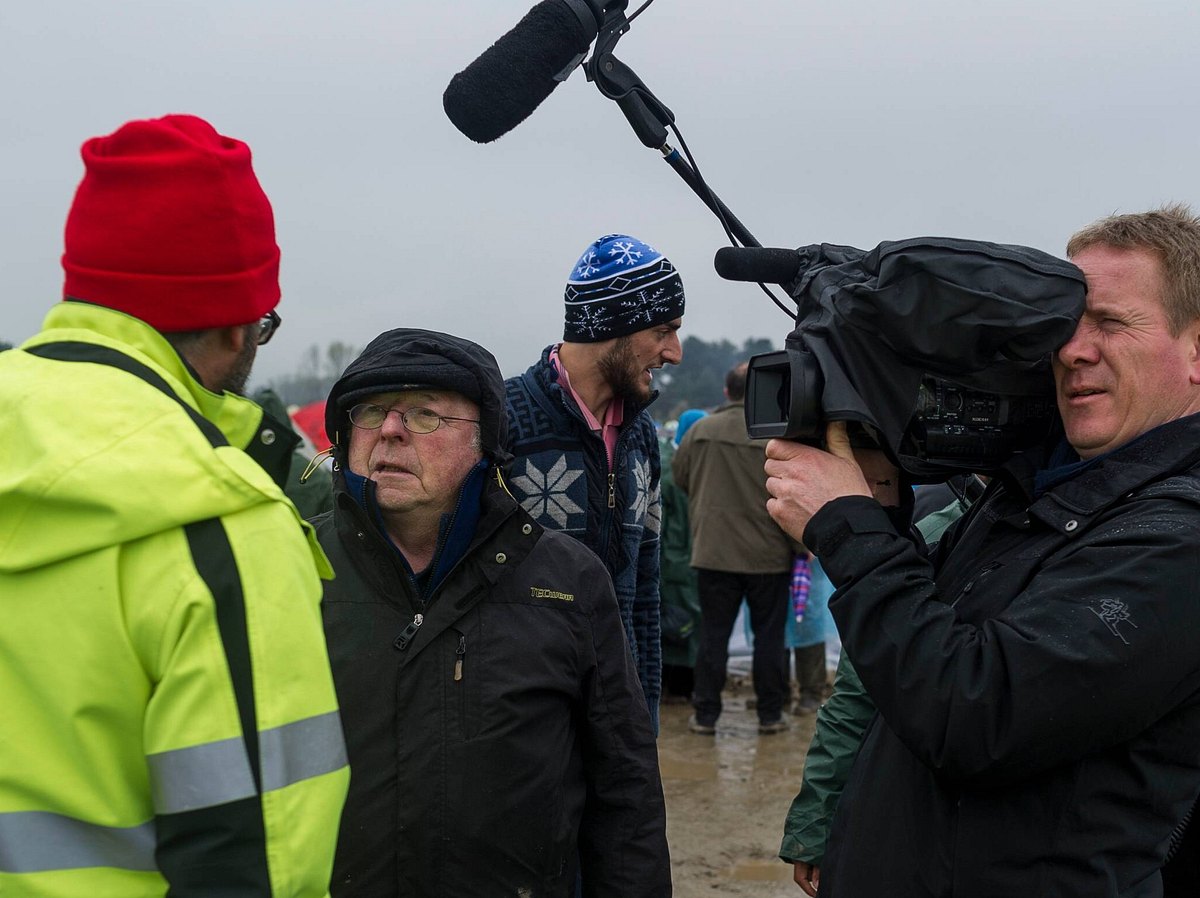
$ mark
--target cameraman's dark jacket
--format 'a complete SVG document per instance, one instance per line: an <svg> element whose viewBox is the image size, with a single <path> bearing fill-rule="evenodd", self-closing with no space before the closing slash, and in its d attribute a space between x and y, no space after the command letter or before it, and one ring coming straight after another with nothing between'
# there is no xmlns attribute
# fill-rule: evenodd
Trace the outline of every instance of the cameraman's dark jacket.
<svg viewBox="0 0 1200 898"><path fill-rule="evenodd" d="M572 896L577 858L584 868L585 896L670 895L669 865L655 743L607 573L594 554L564 535L544 531L493 481L486 487L473 542L423 608L397 554L349 495L339 474L335 512L314 522L337 575L326 587L323 614L351 764L351 787L342 823L332 885L333 896ZM422 625L409 627L419 612Z"/></svg>
<svg viewBox="0 0 1200 898"><path fill-rule="evenodd" d="M904 895L955 896L1158 896L1161 869L1177 826L1200 793L1200 607L1194 592L1200 576L1200 415L1163 425L1034 499L1031 490L1034 468L1029 457L1019 457L993 481L981 501L941 540L931 564L872 500L852 496L834 501L813 516L804 535L839 589L830 605L847 652L881 713L870 726L841 801L822 872L822 898Z"/></svg>

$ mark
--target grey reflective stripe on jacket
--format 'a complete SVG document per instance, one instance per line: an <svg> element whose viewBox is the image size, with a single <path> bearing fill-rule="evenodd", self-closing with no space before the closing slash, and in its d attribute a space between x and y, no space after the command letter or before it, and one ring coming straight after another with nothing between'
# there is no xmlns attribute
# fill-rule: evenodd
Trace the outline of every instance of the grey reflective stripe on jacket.
<svg viewBox="0 0 1200 898"><path fill-rule="evenodd" d="M333 711L260 732L260 751L263 792L280 789L300 781L329 773L347 766L348 762L339 713Z"/></svg>
<svg viewBox="0 0 1200 898"><path fill-rule="evenodd" d="M239 736L148 756L154 806L157 814L171 814L219 805L256 795L244 740ZM259 732L259 750L264 792L280 789L300 781L332 772L346 765L347 761L340 720L337 712L330 712Z"/></svg>
<svg viewBox="0 0 1200 898"><path fill-rule="evenodd" d="M155 872L155 822L127 828L110 827L44 811L0 813L0 873L26 873L98 867ZM237 737L147 756L155 813L174 814L220 805L254 796L255 790L243 738ZM300 781L339 770L348 763L338 712L330 712L259 732L263 791L279 790Z"/></svg>
<svg viewBox="0 0 1200 898"><path fill-rule="evenodd" d="M139 871L155 871L155 827L152 821L135 827L125 828L103 826L44 811L0 813L0 873L29 873L97 867L109 867Z"/></svg>
<svg viewBox="0 0 1200 898"><path fill-rule="evenodd" d="M253 796L255 788L242 736L154 754L147 756L154 808L157 814L173 814L221 804Z"/></svg>

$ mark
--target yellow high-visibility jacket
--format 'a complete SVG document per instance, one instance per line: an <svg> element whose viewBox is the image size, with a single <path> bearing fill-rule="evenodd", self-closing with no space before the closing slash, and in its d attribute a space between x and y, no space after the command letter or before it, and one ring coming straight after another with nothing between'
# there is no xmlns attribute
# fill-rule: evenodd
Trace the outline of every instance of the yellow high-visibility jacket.
<svg viewBox="0 0 1200 898"><path fill-rule="evenodd" d="M19 348L0 353L0 895L105 898L158 896L326 896L348 770L319 612L320 578L332 573L309 528L263 467L277 442L291 450L249 399L206 391L159 333L123 312L67 301L51 310L42 332Z"/></svg>

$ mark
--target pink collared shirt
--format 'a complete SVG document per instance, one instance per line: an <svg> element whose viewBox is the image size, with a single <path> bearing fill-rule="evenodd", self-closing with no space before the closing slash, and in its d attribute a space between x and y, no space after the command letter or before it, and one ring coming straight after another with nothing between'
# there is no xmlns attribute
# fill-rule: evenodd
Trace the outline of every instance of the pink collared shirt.
<svg viewBox="0 0 1200 898"><path fill-rule="evenodd" d="M561 361L558 354L558 345L550 353L550 361L559 375L561 384L570 394L581 411L589 428L603 439L605 445L609 472L613 470L614 453L620 427L624 419L624 401L614 398L609 404L606 410L603 423L597 421L587 405L571 385L569 375L565 366Z"/></svg>

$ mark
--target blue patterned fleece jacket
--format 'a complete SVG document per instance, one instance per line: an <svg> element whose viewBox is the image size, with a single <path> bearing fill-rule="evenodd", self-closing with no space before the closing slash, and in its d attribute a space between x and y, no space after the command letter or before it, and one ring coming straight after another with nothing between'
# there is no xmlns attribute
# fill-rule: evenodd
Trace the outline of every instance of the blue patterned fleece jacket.
<svg viewBox="0 0 1200 898"><path fill-rule="evenodd" d="M598 555L611 575L628 642L656 732L661 678L660 612L659 601L660 463L655 425L645 407L627 407L616 445L611 476L604 441L590 430L573 397L557 382L557 372L549 360L552 345L543 352L542 358L524 373L506 380L510 451L515 455L507 482L515 498L543 527L572 535Z"/></svg>

